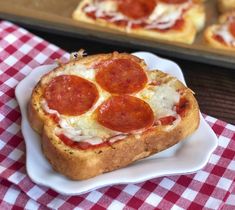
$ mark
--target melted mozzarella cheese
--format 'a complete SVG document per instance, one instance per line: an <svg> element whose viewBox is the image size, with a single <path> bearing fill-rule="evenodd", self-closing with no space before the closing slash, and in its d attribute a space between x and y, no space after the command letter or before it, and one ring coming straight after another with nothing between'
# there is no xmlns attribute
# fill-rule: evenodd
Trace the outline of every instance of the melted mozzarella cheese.
<svg viewBox="0 0 235 210"><path fill-rule="evenodd" d="M114 143L115 142L123 139L127 137L128 136L124 134L120 134L120 135L115 136L109 139L110 144L111 143Z"/></svg>
<svg viewBox="0 0 235 210"><path fill-rule="evenodd" d="M93 145L102 143L103 140L108 138L111 143L119 140L125 138L127 134L125 134L115 131L109 129L104 127L97 122L94 115L94 112L97 108L101 104L110 97L109 93L103 90L96 84L95 79L95 73L93 69L88 69L84 66L76 65L78 66L74 66L66 67L62 74L71 74L83 77L95 83L98 89L99 93L99 99L90 110L83 114L79 116L67 116L61 115L55 110L50 109L45 99L41 100L41 105L44 111L50 114L56 114L59 118L59 126L55 130L56 134L63 134L73 141L78 142L87 142ZM171 82L167 83L160 86L149 86L135 95L137 97L147 102L153 110L155 119L158 119L165 116L174 116L178 117L177 113L173 108L175 104L179 102L180 94L171 86ZM178 123L177 119L175 123ZM137 132L133 134L139 134ZM175 80L171 80L172 82ZM139 131L140 133L143 131ZM150 76L151 79L151 73Z"/></svg>
<svg viewBox="0 0 235 210"><path fill-rule="evenodd" d="M84 8L84 12L95 12L95 16L97 17L101 17L105 15L111 15L116 14L117 8L117 3L115 1L109 0L105 0L107 1L95 1Z"/></svg>
<svg viewBox="0 0 235 210"><path fill-rule="evenodd" d="M150 16L146 19L134 20L124 15L120 12L117 9L117 2L112 0L106 0L102 1L95 1L88 5L88 6L84 8L84 12L95 12L95 16L99 18L100 17L102 17L106 15L110 16L114 16L108 21L113 22L123 20L128 21L126 28L127 31L131 30L132 24L139 24L143 22L147 23L146 29L164 29L172 27L178 19L180 19L185 9L189 8L193 1L189 0L188 2L181 4L167 4L160 2L158 2L154 10Z"/></svg>
<svg viewBox="0 0 235 210"><path fill-rule="evenodd" d="M171 5L162 3L158 3L153 12L150 16L147 21L150 24L145 28L152 29L156 28L159 29L164 29L172 27L176 22L176 21L180 19L183 13L183 11L189 7L191 3L189 2L187 2L183 4L173 4Z"/></svg>
<svg viewBox="0 0 235 210"><path fill-rule="evenodd" d="M222 37L226 44L233 46L235 46L235 40L234 36L230 33L229 28L229 24L227 23L223 25L222 26L217 28L218 29L214 31L214 34Z"/></svg>
<svg viewBox="0 0 235 210"><path fill-rule="evenodd" d="M112 135L116 134L116 132L103 127L103 126L98 123L94 117L94 116L91 111L88 111L88 112L80 116L76 117L65 117L61 116L61 120L60 125L65 130L67 130L71 128L71 132L73 132L73 130L78 131L80 131L80 135L91 136L99 136L102 138L107 138L111 136Z"/></svg>
<svg viewBox="0 0 235 210"><path fill-rule="evenodd" d="M66 66L64 70L62 71L57 72L56 71L55 76L66 75L74 75L79 76L91 81L94 81L95 77L95 69L89 68L91 69L86 68L84 65L75 64L77 65L71 66Z"/></svg>
<svg viewBox="0 0 235 210"><path fill-rule="evenodd" d="M57 72L54 76L67 75L73 75L80 76L96 84L99 92L99 99L89 111L79 116L67 116L61 115L55 110L50 109L45 99L42 99L41 104L44 111L50 114L55 114L60 118L59 124L60 128L56 128L56 133L58 134L62 133L72 140L75 141L83 141L95 144L101 143L102 139L108 138L119 133L105 128L97 122L94 118L93 112L97 109L97 107L103 103L107 99L110 97L110 93L101 90L95 81L95 69L89 69L82 65L76 65L74 66L66 66L63 72Z"/></svg>
<svg viewBox="0 0 235 210"><path fill-rule="evenodd" d="M91 136L81 135L81 131L79 129L78 131L72 127L70 128L65 129L57 128L56 127L55 133L58 135L62 133L63 134L71 140L75 142L86 142L92 144L90 145L95 145L99 144L103 142L102 138L98 137Z"/></svg>
<svg viewBox="0 0 235 210"><path fill-rule="evenodd" d="M42 99L41 101L41 105L43 109L46 113L54 115L54 114L58 117L60 117L60 114L55 110L53 110L49 108L47 103L45 99Z"/></svg>
<svg viewBox="0 0 235 210"><path fill-rule="evenodd" d="M95 4L96 8L99 8L97 9L107 13L109 12L113 12L117 11L117 3L115 1L111 0L106 0L108 1L95 1Z"/></svg>
<svg viewBox="0 0 235 210"><path fill-rule="evenodd" d="M93 114L97 107L103 103L104 101L108 99L110 95L106 92L102 91L99 91L99 98L95 105L87 112L79 116L66 116L60 115L60 119L59 124L62 129L62 131L68 131L64 134L69 137L67 134L70 133L70 136L75 136L79 135L81 136L85 136L88 138L95 137L99 136L102 139L108 138L113 135L117 134L117 132L111 130L104 127L97 122Z"/></svg>
<svg viewBox="0 0 235 210"><path fill-rule="evenodd" d="M153 111L156 119L158 119L165 116L177 116L177 115L176 111L172 108L174 108L174 105L178 103L180 98L180 94L172 87L167 84L164 84L160 86L156 86L149 88L145 89L140 92L137 97L141 98L147 102L149 104Z"/></svg>

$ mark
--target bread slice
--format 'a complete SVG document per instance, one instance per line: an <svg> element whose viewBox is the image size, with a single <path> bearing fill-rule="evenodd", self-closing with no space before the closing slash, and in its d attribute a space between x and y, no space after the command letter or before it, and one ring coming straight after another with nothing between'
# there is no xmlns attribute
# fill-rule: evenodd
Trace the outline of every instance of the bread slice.
<svg viewBox="0 0 235 210"><path fill-rule="evenodd" d="M220 16L217 23L207 27L205 31L204 32L204 39L208 45L214 48L215 48L228 51L235 51L235 38L228 30L227 28L226 33L226 37L232 37L229 39L231 39L230 43L226 43L225 41L216 39L215 36L217 33L218 35L218 31L221 31L223 27L227 27L228 23L229 25L229 20L231 17L235 17L235 12L228 12ZM234 44L231 44L231 42L234 42ZM223 34L221 33L220 33L221 35Z"/></svg>
<svg viewBox="0 0 235 210"><path fill-rule="evenodd" d="M74 180L81 180L90 178L128 165L136 161L166 149L178 143L194 132L197 128L199 124L199 108L191 90L183 85L180 81L173 77L158 70L152 71L148 71L147 67L144 61L132 55L114 52L109 54L100 54L81 58L77 60L73 60L60 66L42 77L40 81L34 89L28 107L28 117L32 127L42 136L42 149L44 154L55 170ZM93 73L97 74L96 64L105 61L111 61L117 59L124 59L131 60L139 64L145 72L147 76L147 82L143 89L128 95L139 99L149 105L153 111L154 117L154 123L137 131L123 132L118 132L102 125L97 121L96 114L97 107L98 107L111 97L115 97L100 87L95 79ZM78 116L68 116L61 114L58 115L59 120L55 120L53 112L48 111L43 105L44 97L44 93L52 80L61 75L75 75L86 79L93 82L98 88L100 97L93 107L83 114ZM68 133L75 128L82 131L81 137L84 135L90 135L91 139L87 147L83 148L76 145L82 142L74 143L72 139L69 144L58 135L58 131ZM102 136L102 143L92 145L94 138ZM63 127L65 121L67 124Z"/></svg>
<svg viewBox="0 0 235 210"><path fill-rule="evenodd" d="M73 19L84 22L97 25L131 34L138 37L150 37L156 39L174 42L178 42L190 44L194 41L197 32L201 30L205 24L205 9L203 3L199 3L198 1L192 2L190 6L186 8L186 12L182 13L180 21L179 19L176 23L172 26L163 30L159 29L154 29L148 26L144 27L131 27L131 22L130 18L127 25L119 24L108 20L104 18L100 17L93 18L87 15L84 9L87 5L93 5L93 0L82 0L72 15ZM178 8L179 4L164 4L164 8L168 8L174 12L178 9L171 9L174 7ZM153 12L149 19L152 15L152 21L154 18ZM111 8L116 7L113 5L109 7ZM134 22L138 22L138 20L134 20ZM157 4L162 4L161 2Z"/></svg>
<svg viewBox="0 0 235 210"><path fill-rule="evenodd" d="M206 20L206 14L204 4L200 3L195 3L185 14L185 18L188 19L193 22L194 26L196 27L196 31L198 32L202 30L204 28Z"/></svg>
<svg viewBox="0 0 235 210"><path fill-rule="evenodd" d="M224 13L229 12L235 10L235 0L217 0L218 10L221 12L219 13Z"/></svg>

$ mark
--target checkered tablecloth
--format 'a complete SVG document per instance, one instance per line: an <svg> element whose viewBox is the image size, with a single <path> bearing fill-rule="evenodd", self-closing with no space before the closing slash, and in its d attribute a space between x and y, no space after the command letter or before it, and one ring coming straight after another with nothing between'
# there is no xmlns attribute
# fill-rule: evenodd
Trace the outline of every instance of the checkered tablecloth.
<svg viewBox="0 0 235 210"><path fill-rule="evenodd" d="M21 116L19 107L15 98L14 91L17 84L34 68L42 64L52 63L57 58L65 58L69 55L57 47L49 43L21 28L11 23L2 20L0 23L0 209L22 208L29 209L74 209L154 209L152 208L162 209L235 209L235 126L226 123L206 115L203 116L217 135L219 145L212 155L208 163L204 169L189 175L168 176L149 180L138 184L119 185L115 185L95 190L89 193L77 196L64 196L46 187L37 185L32 182L27 175L25 165L25 144L20 130Z"/></svg>

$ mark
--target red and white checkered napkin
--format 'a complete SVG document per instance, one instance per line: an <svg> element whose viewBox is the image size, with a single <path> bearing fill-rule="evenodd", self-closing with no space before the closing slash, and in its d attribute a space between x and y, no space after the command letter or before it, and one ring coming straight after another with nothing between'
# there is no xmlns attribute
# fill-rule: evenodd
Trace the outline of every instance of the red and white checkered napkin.
<svg viewBox="0 0 235 210"><path fill-rule="evenodd" d="M71 209L77 207L84 209L94 208L99 209L152 209L156 207L159 209L199 209L203 208L212 209L235 209L235 126L230 125L208 116L204 116L219 138L219 146L211 157L209 162L204 169L190 175L172 176L157 178L137 184L117 185L106 187L78 196L67 196L61 195L48 188L34 184L27 175L25 165L25 144L20 129L20 125L21 117L18 104L17 104L14 93L15 86L35 67L45 63L52 63L55 58L65 58L69 55L57 47L6 21L0 22L0 116L0 209L9 209L13 207L21 207L27 209L45 209L50 208Z"/></svg>

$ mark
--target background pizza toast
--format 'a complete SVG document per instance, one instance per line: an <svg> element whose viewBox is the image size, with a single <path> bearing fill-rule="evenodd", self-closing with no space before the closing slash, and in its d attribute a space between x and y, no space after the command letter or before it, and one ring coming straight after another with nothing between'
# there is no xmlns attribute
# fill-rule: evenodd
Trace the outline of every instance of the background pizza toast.
<svg viewBox="0 0 235 210"><path fill-rule="evenodd" d="M235 41L234 43L235 37L235 11L231 11L233 12L227 12L220 16L217 22L217 23L207 27L205 31L204 32L204 38L206 42L209 46L223 50L235 51Z"/></svg>
<svg viewBox="0 0 235 210"><path fill-rule="evenodd" d="M88 5L93 5L94 0L84 0L79 3L77 9L73 13L73 18L80 21L95 24L120 31L129 33L133 35L150 37L156 39L171 41L186 43L191 44L194 40L197 32L203 28L205 24L205 10L203 4L197 1L193 2L189 8L185 9L180 8L185 11L182 15L180 19L176 21L175 25L163 30L157 29L153 29L146 27L130 27L130 22L124 25L122 20L119 24L107 20L107 18L95 17L93 13L88 9L86 13L84 8ZM178 9L173 8L172 5L177 7L181 4L164 4L164 7L169 7L169 10L174 12ZM110 9L114 7L113 5L109 5ZM138 22L138 18L133 19L133 20ZM170 12L168 16L173 16ZM132 11L132 8L127 11ZM130 14L134 17L134 14ZM148 19L151 19L150 15Z"/></svg>

